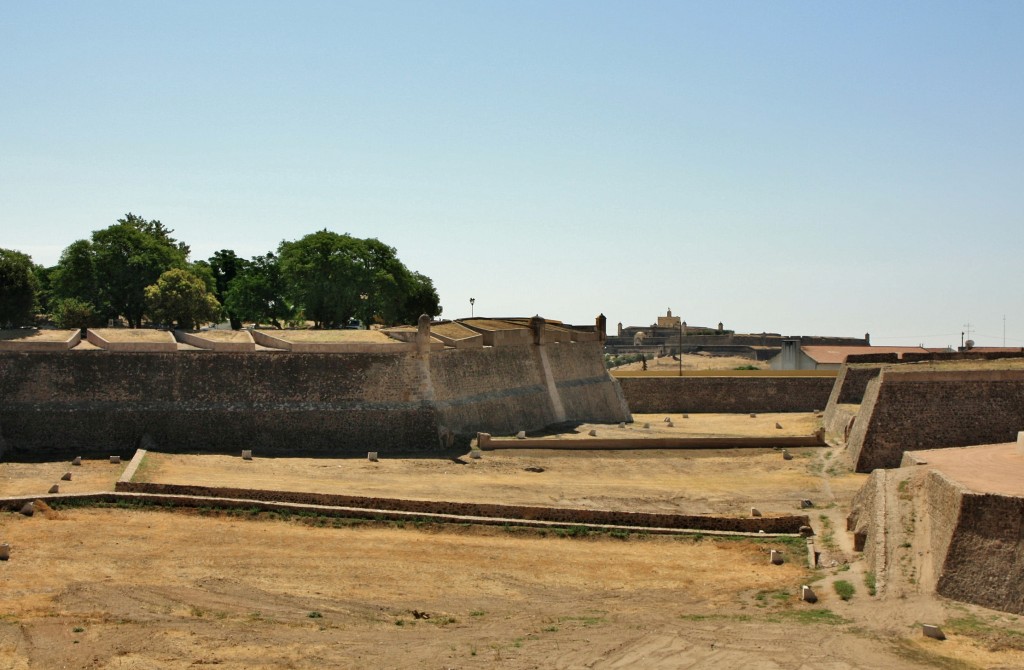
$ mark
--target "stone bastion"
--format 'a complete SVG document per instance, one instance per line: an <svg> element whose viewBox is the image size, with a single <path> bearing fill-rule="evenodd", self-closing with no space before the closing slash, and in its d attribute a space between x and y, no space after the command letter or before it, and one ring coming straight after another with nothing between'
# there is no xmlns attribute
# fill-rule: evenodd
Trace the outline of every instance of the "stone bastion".
<svg viewBox="0 0 1024 670"><path fill-rule="evenodd" d="M251 448L264 455L365 456L368 451L433 455L464 447L477 431L503 435L570 422L618 422L632 420L618 383L605 371L602 358L603 316L597 326L573 327L535 317L523 320L489 320L477 329L472 319L457 327L440 324L441 338L432 336L429 318L402 332L335 331L337 338L316 330L291 338L285 330L257 340L248 351L211 344L204 349L202 332L182 337L167 350L168 334L119 338L110 328L62 350L40 350L37 337L23 350L9 345L0 349L0 454L15 460L46 460L77 456L127 455L140 446L171 452L229 452ZM244 338L231 338L232 344L248 344Z"/></svg>
<svg viewBox="0 0 1024 670"><path fill-rule="evenodd" d="M954 599L1017 614L1024 613L1024 441L967 447L906 452L901 469L876 469L854 499L847 529L854 532L856 549L863 550L870 570L876 573L881 594L895 596L921 589Z"/></svg>

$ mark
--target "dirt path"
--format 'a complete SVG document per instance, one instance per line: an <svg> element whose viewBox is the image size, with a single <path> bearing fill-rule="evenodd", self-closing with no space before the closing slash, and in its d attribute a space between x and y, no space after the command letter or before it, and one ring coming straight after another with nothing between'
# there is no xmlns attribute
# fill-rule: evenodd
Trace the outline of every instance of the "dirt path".
<svg viewBox="0 0 1024 670"><path fill-rule="evenodd" d="M0 565L6 612L0 619L0 667L21 668L225 668L583 668L719 668L919 668L929 664L905 658L901 639L840 619L843 604L825 593L819 605L800 604L796 595L808 572L795 561L772 567L766 557L771 544L734 540L569 538L452 527L415 529L374 526L323 528L285 521L199 516L167 512L73 509L45 516L0 515L0 533L12 543L12 559Z"/></svg>

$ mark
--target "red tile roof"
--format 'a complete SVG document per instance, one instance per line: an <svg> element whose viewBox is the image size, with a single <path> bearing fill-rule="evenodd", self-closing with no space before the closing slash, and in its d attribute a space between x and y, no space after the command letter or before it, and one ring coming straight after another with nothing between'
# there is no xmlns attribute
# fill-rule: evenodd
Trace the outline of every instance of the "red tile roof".
<svg viewBox="0 0 1024 670"><path fill-rule="evenodd" d="M800 349L810 358L819 364L843 364L848 355L904 353L929 353L927 349L919 347L858 346L826 346L804 346Z"/></svg>

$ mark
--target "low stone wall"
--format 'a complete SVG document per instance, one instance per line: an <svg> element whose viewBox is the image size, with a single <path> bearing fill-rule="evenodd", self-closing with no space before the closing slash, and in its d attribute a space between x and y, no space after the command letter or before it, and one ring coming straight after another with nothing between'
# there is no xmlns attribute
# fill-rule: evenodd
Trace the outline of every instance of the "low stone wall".
<svg viewBox="0 0 1024 670"><path fill-rule="evenodd" d="M904 451L1012 442L1024 425L1024 370L991 370L909 371L887 368L867 385L857 418L847 443L851 461L858 472L869 472L876 468L899 466Z"/></svg>
<svg viewBox="0 0 1024 670"><path fill-rule="evenodd" d="M825 446L823 430L813 435L777 437L678 437L660 438L642 437L638 438L620 437L607 438L595 437L583 439L535 438L511 439L506 438L496 440L484 433L478 435L478 445L481 450L512 449L598 450L636 450L707 449L778 448L818 447Z"/></svg>
<svg viewBox="0 0 1024 670"><path fill-rule="evenodd" d="M545 507L396 499L295 492L128 482L117 482L117 492L134 492L167 495L224 498L378 510L392 510L412 513L437 514L545 521L569 524L603 524L642 527L753 533L763 530L767 533L798 533L801 525L810 525L807 515L772 517L743 517L739 518Z"/></svg>
<svg viewBox="0 0 1024 670"><path fill-rule="evenodd" d="M806 412L824 409L828 401L835 379L831 377L796 376L792 377L771 376L757 377L685 377L623 377L618 380L630 409L634 413L738 413L761 412Z"/></svg>

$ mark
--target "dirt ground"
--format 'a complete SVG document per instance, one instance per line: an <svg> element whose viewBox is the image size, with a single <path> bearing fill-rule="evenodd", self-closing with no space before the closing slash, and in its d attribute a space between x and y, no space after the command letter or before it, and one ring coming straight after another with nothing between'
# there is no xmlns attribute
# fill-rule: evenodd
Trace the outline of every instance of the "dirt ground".
<svg viewBox="0 0 1024 670"><path fill-rule="evenodd" d="M236 456L148 454L134 480L170 484L192 483L201 485L416 499L693 514L748 514L752 505L766 514L790 514L798 511L801 498L821 499L824 493L819 477L807 469L820 448L792 449L794 459L786 462L779 451L762 449L687 450L684 456L679 450L619 451L499 450L485 452L481 459L388 459L384 453L378 463L360 459L256 459L246 462ZM730 415L693 415L686 421L675 415L674 428L667 428L662 415L640 416L631 427L597 426L602 436L727 435L786 434L773 426L784 420L790 434L805 435L812 432L817 420L812 414L793 415L760 415L755 419ZM583 425L574 434L585 436L592 425ZM651 429L643 429L643 421L650 421ZM542 468L544 472L530 472L527 468Z"/></svg>
<svg viewBox="0 0 1024 670"><path fill-rule="evenodd" d="M733 370L740 367L753 366L759 369L770 369L768 361L759 361L749 358L737 356L716 356L703 353L683 354L682 366L684 370ZM659 370L672 371L679 369L679 361L674 359L669 355L647 360L647 371ZM612 368L616 371L643 370L643 362L636 362Z"/></svg>
<svg viewBox="0 0 1024 670"><path fill-rule="evenodd" d="M809 512L826 568L807 569L802 540L590 534L452 525L362 522L261 513L117 508L59 508L29 517L0 512L0 541L11 544L11 559L0 563L0 668L432 668L929 668L1024 668L1024 619L915 592L869 595L864 564L844 529L849 500L866 478L843 465L841 446L796 449L790 462L771 449L562 452L553 450L493 451L463 464L447 459L276 459L150 454L136 477L140 480L416 498L744 514L757 505L766 512L794 513L801 497L816 501ZM81 468L64 463L0 463L0 496L41 494L67 470L74 475L62 491L110 490L125 466L86 460ZM631 427L599 426L602 433L671 430L724 435L777 433L776 420L795 435L814 431L814 415L692 415L688 423L673 415L676 430L657 425L660 415L640 418ZM943 623L949 639L941 642L921 637L920 622ZM799 600L800 584L813 583L820 600L812 605ZM850 601L840 600L832 584L848 580L856 589ZM782 549L787 562L775 567L767 559L771 548Z"/></svg>

